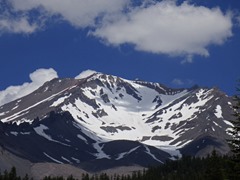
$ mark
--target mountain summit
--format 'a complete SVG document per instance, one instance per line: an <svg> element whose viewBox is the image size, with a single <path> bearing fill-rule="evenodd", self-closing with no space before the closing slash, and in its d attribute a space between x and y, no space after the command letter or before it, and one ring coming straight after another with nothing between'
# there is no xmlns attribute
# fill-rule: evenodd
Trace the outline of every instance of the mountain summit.
<svg viewBox="0 0 240 180"><path fill-rule="evenodd" d="M51 162L75 165L91 171L105 169L116 166L136 165L145 166L163 163L169 158L173 159L184 155L205 156L215 149L218 153L225 154L230 150L225 139L229 138L226 130L233 126L230 122L232 111L231 107L232 98L215 88L202 88L197 86L187 89L172 89L161 84L136 80L132 81L123 79L115 76L93 72L78 79L54 79L46 83L38 89L30 94L0 107L0 129L1 145L9 151L32 162Z"/></svg>

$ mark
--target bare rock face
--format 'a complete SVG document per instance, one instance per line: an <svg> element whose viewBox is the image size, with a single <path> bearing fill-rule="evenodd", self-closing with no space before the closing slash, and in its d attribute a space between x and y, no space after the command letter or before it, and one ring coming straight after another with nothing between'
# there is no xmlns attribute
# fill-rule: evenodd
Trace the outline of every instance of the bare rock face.
<svg viewBox="0 0 240 180"><path fill-rule="evenodd" d="M97 73L82 79L55 79L45 83L42 87L30 94L0 107L0 145L14 156L23 158L32 163L41 163L34 166L40 168L43 162L62 164L68 164L89 171L100 171L114 167L137 166L143 167L163 163L168 159L172 159L183 155L206 156L214 149L221 154L225 154L230 151L225 139L230 138L227 132L233 125L228 121L232 119L232 98L215 88L203 88L196 86L189 89L173 89L157 83L138 81L132 81L109 75Z"/></svg>

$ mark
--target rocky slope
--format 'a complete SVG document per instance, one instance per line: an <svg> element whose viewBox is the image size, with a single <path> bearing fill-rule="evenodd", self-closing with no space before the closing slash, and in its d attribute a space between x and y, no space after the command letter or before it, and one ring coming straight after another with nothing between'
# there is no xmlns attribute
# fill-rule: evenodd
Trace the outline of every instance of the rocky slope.
<svg viewBox="0 0 240 180"><path fill-rule="evenodd" d="M225 155L229 150L225 139L229 137L226 131L233 126L229 121L233 118L231 109L232 99L216 88L207 88L195 87L188 89L176 89L168 88L161 84L141 81L130 81L114 76L98 73L94 73L85 78L79 79L55 79L48 82L31 94L0 107L0 131L1 145L9 151L18 156L27 159L32 162L52 162L73 165L91 171L97 171L114 167L134 165L145 166L162 163L169 158L175 158L184 154L199 156L205 156L214 149Z"/></svg>

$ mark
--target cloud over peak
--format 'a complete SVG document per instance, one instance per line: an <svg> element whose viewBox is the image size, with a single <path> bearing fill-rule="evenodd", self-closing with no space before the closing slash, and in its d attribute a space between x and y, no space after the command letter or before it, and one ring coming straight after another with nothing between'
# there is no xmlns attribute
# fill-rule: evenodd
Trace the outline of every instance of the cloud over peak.
<svg viewBox="0 0 240 180"><path fill-rule="evenodd" d="M75 79L81 79L86 78L98 72L94 71L95 70L86 70L82 72L77 76L76 75Z"/></svg>
<svg viewBox="0 0 240 180"><path fill-rule="evenodd" d="M13 86L11 86L7 88L4 90L0 91L0 105L2 105L19 98L24 96L34 91L45 83L45 82L58 77L57 73L54 69L50 68L51 69L39 69L35 71L29 75L31 82L26 82L21 85Z"/></svg>

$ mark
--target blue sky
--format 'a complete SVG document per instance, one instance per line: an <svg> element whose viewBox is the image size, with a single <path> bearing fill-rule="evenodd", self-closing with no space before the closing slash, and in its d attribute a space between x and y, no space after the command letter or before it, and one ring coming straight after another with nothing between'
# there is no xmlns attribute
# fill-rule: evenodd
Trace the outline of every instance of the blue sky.
<svg viewBox="0 0 240 180"><path fill-rule="evenodd" d="M57 0L0 0L0 58L1 62L0 75L0 99L7 95L13 97L20 92L24 85L33 83L33 79L29 75L37 70L42 69L39 74L52 77L75 77L81 72L89 69L130 79L138 79L161 83L171 87L190 87L196 84L206 87L218 87L229 95L235 94L236 82L240 77L240 0L191 0L187 1L181 0L166 0L162 1L150 0L135 1L129 0L88 0L71 0L67 1ZM46 79L35 73L37 79ZM10 86L16 89L9 90Z"/></svg>

